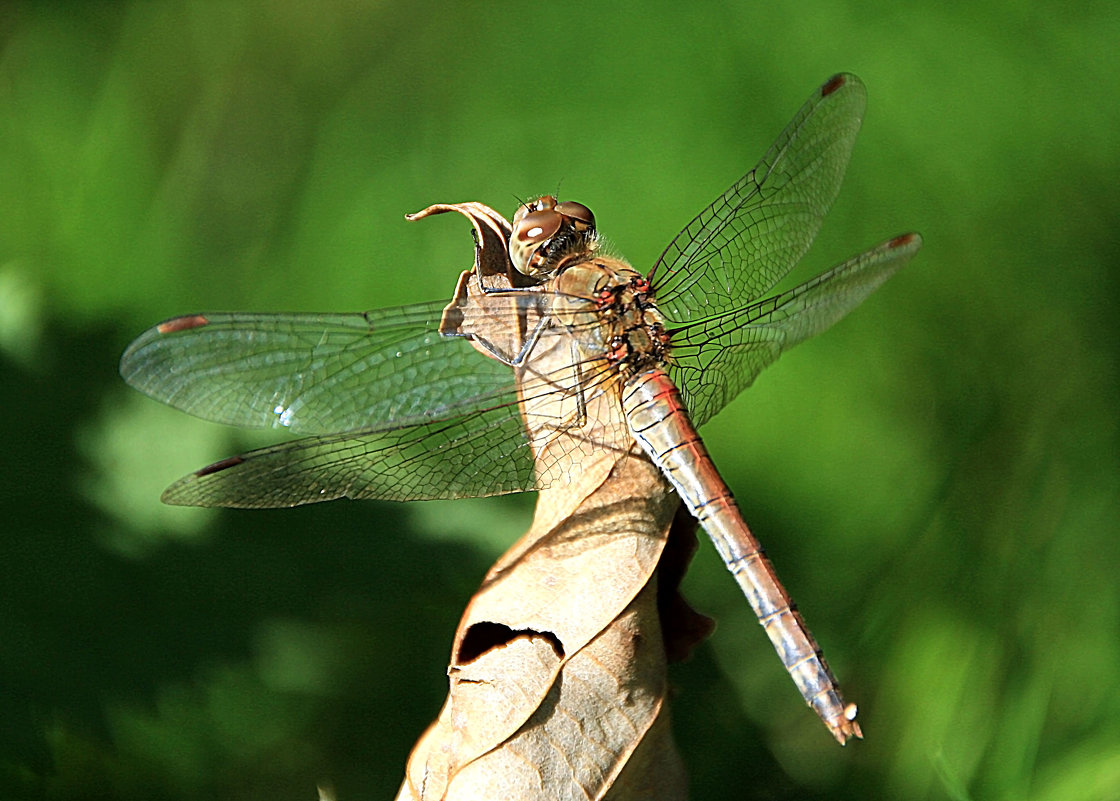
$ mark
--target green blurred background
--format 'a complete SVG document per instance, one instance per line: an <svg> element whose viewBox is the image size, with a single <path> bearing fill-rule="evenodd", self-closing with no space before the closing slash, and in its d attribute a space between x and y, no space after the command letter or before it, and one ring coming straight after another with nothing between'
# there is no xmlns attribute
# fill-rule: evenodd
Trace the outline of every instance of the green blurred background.
<svg viewBox="0 0 1120 801"><path fill-rule="evenodd" d="M115 374L119 353L140 330L171 315L201 310L354 310L447 297L472 252L466 223L446 217L409 225L402 215L433 202L481 200L511 214L518 198L557 190L594 208L602 230L638 267L648 267L682 225L758 159L811 91L834 71L853 70L869 85L869 111L844 190L799 278L899 232L921 230L927 243L917 259L842 325L790 354L704 430L713 453L860 711L867 740L840 749L805 708L709 546L702 546L685 588L693 603L720 621L714 638L675 672L674 720L696 799L1120 799L1120 655L1117 259L1120 17L1110 3L705 3L376 3L234 2L6 3L0 8L0 474L0 797L66 799L314 799L316 782L332 782L341 800L393 797L410 746L441 705L450 638L460 612L491 560L529 524L532 497L406 505L342 502L284 512L222 513L161 507L158 492L181 473L264 440L188 418L129 391Z"/></svg>

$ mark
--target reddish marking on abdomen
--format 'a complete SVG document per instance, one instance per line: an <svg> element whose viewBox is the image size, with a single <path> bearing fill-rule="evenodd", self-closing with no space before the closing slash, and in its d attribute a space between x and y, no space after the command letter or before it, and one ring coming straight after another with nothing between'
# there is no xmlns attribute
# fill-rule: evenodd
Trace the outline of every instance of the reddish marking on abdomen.
<svg viewBox="0 0 1120 801"><path fill-rule="evenodd" d="M209 320L204 315L196 314L176 318L163 322L157 326L157 331L162 334L174 333L199 327L209 324Z"/></svg>

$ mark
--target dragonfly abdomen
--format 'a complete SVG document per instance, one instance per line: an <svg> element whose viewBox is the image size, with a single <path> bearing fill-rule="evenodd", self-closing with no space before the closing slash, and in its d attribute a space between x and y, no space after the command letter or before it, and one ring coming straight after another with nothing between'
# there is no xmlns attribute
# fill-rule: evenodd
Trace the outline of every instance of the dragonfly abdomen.
<svg viewBox="0 0 1120 801"><path fill-rule="evenodd" d="M622 395L623 408L632 434L650 459L659 467L712 540L718 552L746 596L780 658L807 703L814 709L841 744L853 736L862 736L856 720L856 706L846 703L817 643L780 582L760 544L748 528L727 485L719 475L701 439L691 423L678 391L664 370L657 368L636 374L626 382Z"/></svg>

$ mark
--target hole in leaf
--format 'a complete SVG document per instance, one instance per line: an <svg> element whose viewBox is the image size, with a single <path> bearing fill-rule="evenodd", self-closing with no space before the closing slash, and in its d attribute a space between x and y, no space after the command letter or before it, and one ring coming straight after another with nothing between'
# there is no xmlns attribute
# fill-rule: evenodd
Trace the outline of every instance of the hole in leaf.
<svg viewBox="0 0 1120 801"><path fill-rule="evenodd" d="M554 633L531 630L515 630L502 624L491 622L482 622L471 625L462 641L458 655L457 664L466 664L478 658L492 649L505 646L519 638L540 638L547 642L560 659L564 657L564 648Z"/></svg>

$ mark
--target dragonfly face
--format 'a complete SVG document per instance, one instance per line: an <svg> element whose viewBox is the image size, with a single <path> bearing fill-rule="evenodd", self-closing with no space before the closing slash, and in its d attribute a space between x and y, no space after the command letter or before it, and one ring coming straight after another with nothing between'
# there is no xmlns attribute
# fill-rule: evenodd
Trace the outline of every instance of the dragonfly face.
<svg viewBox="0 0 1120 801"><path fill-rule="evenodd" d="M522 274L536 278L544 278L556 269L558 261L566 254L594 249L597 242L594 216L590 209L580 203L572 201L557 202L555 197L546 195L522 205L514 215L509 243L509 256L514 267Z"/></svg>

